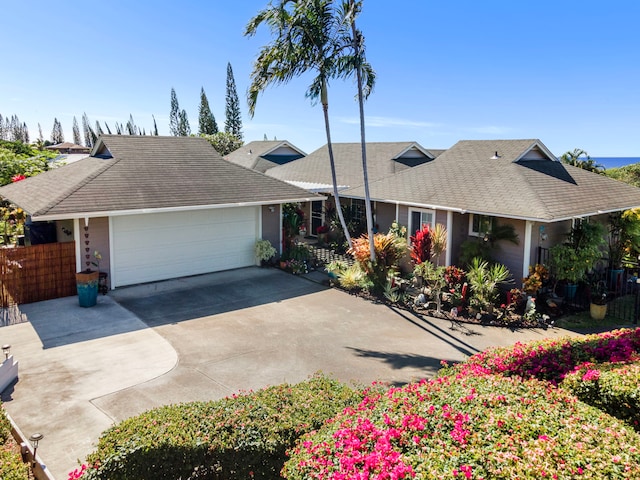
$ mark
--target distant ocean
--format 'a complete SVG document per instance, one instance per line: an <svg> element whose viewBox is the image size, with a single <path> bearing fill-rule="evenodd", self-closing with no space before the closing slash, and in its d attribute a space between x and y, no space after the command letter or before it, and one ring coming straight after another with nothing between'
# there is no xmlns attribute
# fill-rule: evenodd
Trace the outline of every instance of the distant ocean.
<svg viewBox="0 0 640 480"><path fill-rule="evenodd" d="M591 157L595 162L597 164L604 166L606 169L615 168L637 163L640 163L640 157Z"/></svg>

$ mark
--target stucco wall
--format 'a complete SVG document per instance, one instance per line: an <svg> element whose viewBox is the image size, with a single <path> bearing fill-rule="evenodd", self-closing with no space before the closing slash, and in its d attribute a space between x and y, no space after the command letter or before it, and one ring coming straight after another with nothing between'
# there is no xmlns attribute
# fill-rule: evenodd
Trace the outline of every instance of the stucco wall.
<svg viewBox="0 0 640 480"><path fill-rule="evenodd" d="M86 253L90 255L89 262L95 262L94 252L98 251L103 256L100 262L99 271L110 273L109 229L109 222L108 217L89 218L89 235L88 239L85 236L84 223L84 219L80 219L79 223L80 229L80 238L81 264L79 270L86 270ZM87 247L89 247L89 252L85 252ZM91 265L92 270L97 266ZM89 245L86 244L87 239L89 241Z"/></svg>

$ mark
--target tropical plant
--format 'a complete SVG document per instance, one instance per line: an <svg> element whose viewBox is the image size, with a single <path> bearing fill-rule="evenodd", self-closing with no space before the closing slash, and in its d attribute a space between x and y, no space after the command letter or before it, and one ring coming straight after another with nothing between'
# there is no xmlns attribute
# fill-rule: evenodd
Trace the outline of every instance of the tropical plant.
<svg viewBox="0 0 640 480"><path fill-rule="evenodd" d="M459 264L465 266L469 265L473 258L478 257L488 261L492 261L492 255L495 250L499 248L500 242L507 241L516 245L519 245L519 237L515 230L514 226L510 224L499 224L495 218L490 231L485 233L483 237L474 238L464 241L461 245L461 251L459 260Z"/></svg>
<svg viewBox="0 0 640 480"><path fill-rule="evenodd" d="M420 230L416 231L415 235L410 236L411 247L410 248L410 257L415 266L430 260L432 256L432 236L430 226L426 223Z"/></svg>
<svg viewBox="0 0 640 480"><path fill-rule="evenodd" d="M549 279L549 271L544 265L540 264L536 264L535 266L529 266L529 275L523 279L523 288L525 292L531 295L536 294L542 287L544 282Z"/></svg>
<svg viewBox="0 0 640 480"><path fill-rule="evenodd" d="M427 260L419 264L414 267L414 275L421 277L430 291L431 296L436 302L436 307L437 313L441 311L442 290L447 285L447 281L445 278L445 267L435 266L432 262Z"/></svg>
<svg viewBox="0 0 640 480"><path fill-rule="evenodd" d="M406 238L407 234L407 230L406 226L404 226L398 223L397 220L394 220L391 225L389 229L389 233L401 238Z"/></svg>
<svg viewBox="0 0 640 480"><path fill-rule="evenodd" d="M392 269L397 269L400 261L406 253L407 246L405 240L392 234L381 234L379 233L374 235L374 247L376 251L376 262L371 262L371 258L369 250L369 243L368 235L364 235L353 240L353 247L347 252L353 255L357 263L371 282L374 289L381 291L386 283L387 277L389 273Z"/></svg>
<svg viewBox="0 0 640 480"><path fill-rule="evenodd" d="M600 248L604 243L604 226L597 222L580 221L575 223L568 235L568 239L565 243L556 245L550 248L549 259L551 271L556 280L554 291L557 286L558 282L563 280L569 283L574 284L584 280L589 270L593 269L602 254Z"/></svg>
<svg viewBox="0 0 640 480"><path fill-rule="evenodd" d="M563 163L596 173L604 175L605 167L595 162L583 149L576 148L572 151L567 151L560 158Z"/></svg>
<svg viewBox="0 0 640 480"><path fill-rule="evenodd" d="M442 253L446 248L447 240L447 231L444 225L437 223L431 233L431 250L432 258L435 259L436 265L439 265L440 258L439 258Z"/></svg>
<svg viewBox="0 0 640 480"><path fill-rule="evenodd" d="M253 37L260 25L265 24L274 38L271 42L262 48L254 62L248 94L249 113L253 117L258 95L270 85L284 83L309 71L315 71L316 75L307 91L307 96L313 100L320 99L323 110L334 197L341 226L348 245L352 247L352 240L343 216L338 190L328 111L328 83L330 79L348 76L352 69L352 63L345 60L345 53L351 46L349 15L353 13L352 8L335 8L333 0L293 1L289 0L277 0L252 18L245 29L245 35ZM361 70L366 66L360 63Z"/></svg>
<svg viewBox="0 0 640 480"><path fill-rule="evenodd" d="M356 28L356 19L362 8L362 0L349 0L343 3L343 9L349 9L338 16L346 18L350 22L352 35L351 40L353 51L351 58L346 57L345 65L350 65L351 69L355 71L358 96L361 145L361 153L363 173L363 182L365 197L365 206L368 238L370 243L370 259L372 263L376 262L373 234L374 227L370 196L366 153L364 100L372 91L375 81L375 74L370 65L366 62L365 55L364 37L361 31Z"/></svg>
<svg viewBox="0 0 640 480"><path fill-rule="evenodd" d="M347 290L354 290L364 288L368 285L365 272L362 269L358 263L338 271L338 282L341 287Z"/></svg>
<svg viewBox="0 0 640 480"><path fill-rule="evenodd" d="M255 247L255 255L258 260L262 262L265 262L271 259L275 256L277 252L269 240L260 239L256 242Z"/></svg>
<svg viewBox="0 0 640 480"><path fill-rule="evenodd" d="M632 209L614 213L609 216L609 267L615 269L621 268L625 259L630 260L636 260L640 251L640 209Z"/></svg>
<svg viewBox="0 0 640 480"><path fill-rule="evenodd" d="M481 310L486 310L497 302L499 294L499 285L512 283L509 270L503 264L495 263L490 265L486 260L477 257L472 260L466 275L471 291L470 304L475 306Z"/></svg>

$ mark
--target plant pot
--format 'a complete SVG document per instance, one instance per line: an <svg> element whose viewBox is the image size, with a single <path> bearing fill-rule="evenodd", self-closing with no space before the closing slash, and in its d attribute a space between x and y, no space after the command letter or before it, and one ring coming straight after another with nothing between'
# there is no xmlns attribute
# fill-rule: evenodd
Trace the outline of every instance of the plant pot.
<svg viewBox="0 0 640 480"><path fill-rule="evenodd" d="M590 306L590 315L592 319L597 320L602 320L605 318L607 310L607 304L601 305L593 303L591 303Z"/></svg>
<svg viewBox="0 0 640 480"><path fill-rule="evenodd" d="M618 291L619 290L618 286L619 280L624 271L625 270L619 269L611 269L610 272L610 281L609 288L614 291Z"/></svg>
<svg viewBox="0 0 640 480"><path fill-rule="evenodd" d="M567 300L572 300L575 298L577 290L577 284L569 284L565 285L564 295Z"/></svg>
<svg viewBox="0 0 640 480"><path fill-rule="evenodd" d="M89 271L76 272L76 281L79 304L82 307L91 307L96 305L97 301L99 278L99 271Z"/></svg>

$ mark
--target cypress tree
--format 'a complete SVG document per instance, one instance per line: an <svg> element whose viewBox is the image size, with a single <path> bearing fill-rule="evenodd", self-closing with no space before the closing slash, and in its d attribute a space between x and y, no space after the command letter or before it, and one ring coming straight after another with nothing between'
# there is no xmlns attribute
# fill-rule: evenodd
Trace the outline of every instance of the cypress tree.
<svg viewBox="0 0 640 480"><path fill-rule="evenodd" d="M88 117L85 112L82 117L83 129L85 141L85 146L91 148L94 146L97 139L97 135L91 127Z"/></svg>
<svg viewBox="0 0 640 480"><path fill-rule="evenodd" d="M72 128L73 134L73 143L77 145L81 145L81 139L79 127L76 117L74 115L73 120L73 124Z"/></svg>
<svg viewBox="0 0 640 480"><path fill-rule="evenodd" d="M0 113L0 140L7 140L5 130L5 126L3 117Z"/></svg>
<svg viewBox="0 0 640 480"><path fill-rule="evenodd" d="M105 127L108 133L108 134L112 134L112 133L107 123L106 122L105 120Z"/></svg>
<svg viewBox="0 0 640 480"><path fill-rule="evenodd" d="M174 87L171 90L171 102L170 109L169 122L170 134L174 136L179 136L179 125L180 121L179 117L180 113L178 100Z"/></svg>
<svg viewBox="0 0 640 480"><path fill-rule="evenodd" d="M38 131L39 133L38 140L40 140L44 142L44 139L42 129L40 123L38 123Z"/></svg>
<svg viewBox="0 0 640 480"><path fill-rule="evenodd" d="M22 126L22 135L23 143L28 144L30 143L28 128L25 121Z"/></svg>
<svg viewBox="0 0 640 480"><path fill-rule="evenodd" d="M61 124L56 117L55 119L54 117L54 122L51 135L51 140L54 145L62 143L64 143L64 135Z"/></svg>
<svg viewBox="0 0 640 480"><path fill-rule="evenodd" d="M153 135L158 136L158 130L155 118L152 114L154 128Z"/></svg>
<svg viewBox="0 0 640 480"><path fill-rule="evenodd" d="M180 111L179 116L178 131L177 136L189 136L191 133L191 131L186 111L184 109Z"/></svg>
<svg viewBox="0 0 640 480"><path fill-rule="evenodd" d="M99 121L96 120L96 124L95 133L98 137L104 133L100 125Z"/></svg>
<svg viewBox="0 0 640 480"><path fill-rule="evenodd" d="M218 127L216 121L212 112L211 112L209 104L203 87L201 87L201 100L199 110L199 134L214 134L218 132Z"/></svg>
<svg viewBox="0 0 640 480"><path fill-rule="evenodd" d="M227 68L226 99L225 118L225 132L230 133L240 140L243 140L241 116L237 91L233 74L232 68L230 63L228 63Z"/></svg>

